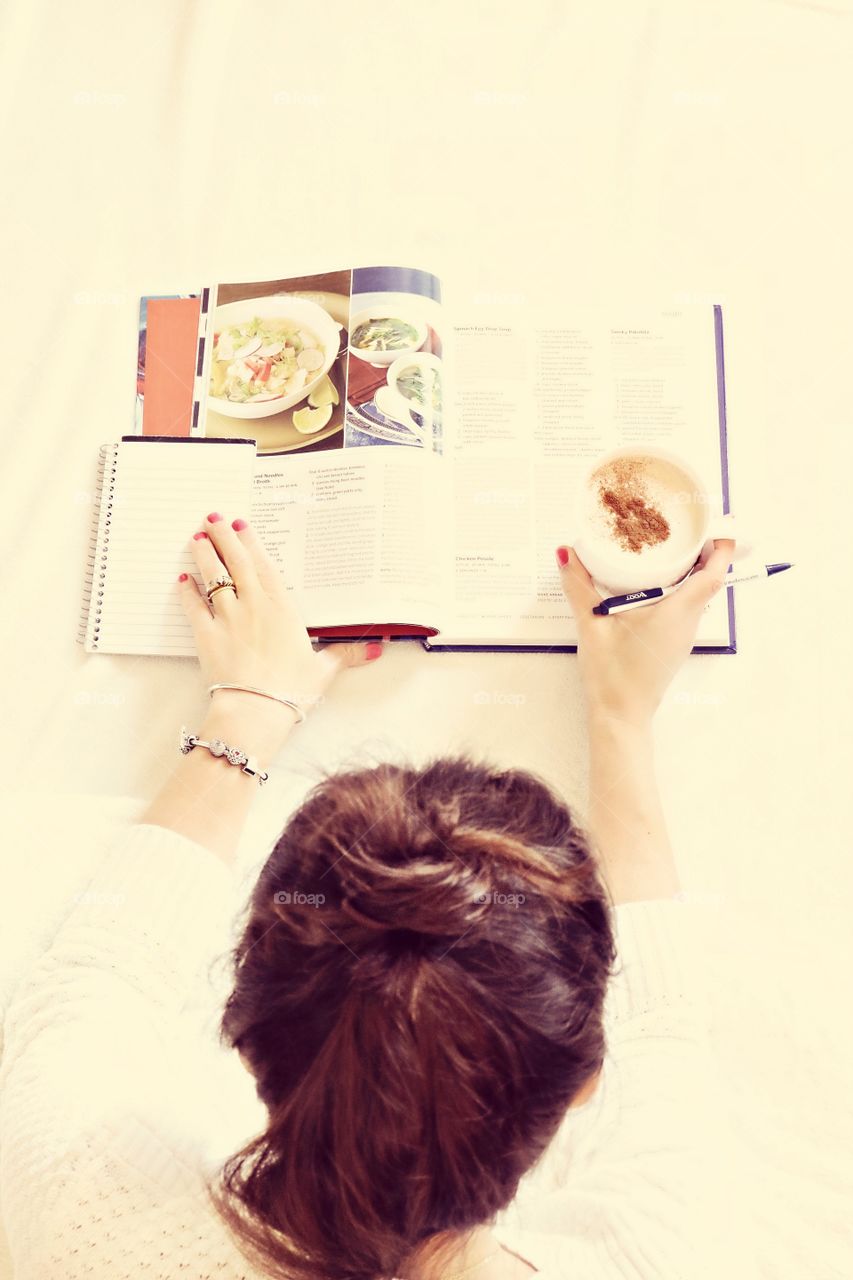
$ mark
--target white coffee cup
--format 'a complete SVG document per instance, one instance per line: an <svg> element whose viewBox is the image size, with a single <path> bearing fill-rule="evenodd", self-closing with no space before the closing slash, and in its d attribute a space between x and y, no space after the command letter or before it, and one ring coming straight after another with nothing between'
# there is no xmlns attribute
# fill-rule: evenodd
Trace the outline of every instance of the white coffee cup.
<svg viewBox="0 0 853 1280"><path fill-rule="evenodd" d="M678 582L693 566L705 548L717 538L733 538L737 542L731 559L741 559L750 552L750 546L737 531L733 516L723 514L720 496L711 493L696 469L688 462L674 453L654 447L626 446L597 457L583 472L576 488L573 507L575 531L573 542L574 548L602 595L615 595ZM680 521L680 537L670 545L658 544L651 555L622 548L615 537L603 532L601 518L593 519L594 474L611 462L628 458L660 460L681 473L685 482L675 494L674 501L689 504L690 522ZM685 530L686 522L693 527Z"/></svg>

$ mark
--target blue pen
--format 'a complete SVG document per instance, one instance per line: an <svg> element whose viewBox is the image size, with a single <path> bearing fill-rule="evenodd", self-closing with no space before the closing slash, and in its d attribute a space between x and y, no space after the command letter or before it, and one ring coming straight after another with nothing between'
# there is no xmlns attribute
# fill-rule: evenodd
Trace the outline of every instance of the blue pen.
<svg viewBox="0 0 853 1280"><path fill-rule="evenodd" d="M593 607L592 613L605 616L626 611L653 603L674 593L683 584L680 582L668 587L654 587L603 599L598 605ZM724 580L724 585L728 586L747 581L767 578L793 567L792 563L776 563L765 565L753 572L740 575L728 574Z"/></svg>

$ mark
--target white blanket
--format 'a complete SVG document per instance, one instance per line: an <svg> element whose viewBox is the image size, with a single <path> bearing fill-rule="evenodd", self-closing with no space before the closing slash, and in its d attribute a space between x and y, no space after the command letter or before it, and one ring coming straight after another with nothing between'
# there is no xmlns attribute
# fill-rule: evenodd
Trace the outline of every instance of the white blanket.
<svg viewBox="0 0 853 1280"><path fill-rule="evenodd" d="M727 923L711 963L718 980L718 1057L754 1190L755 1228L764 1277L821 1280L853 1274L842 1199L853 1127L849 1098L849 811L850 608L843 598L853 440L849 378L851 342L851 4L751 0L478 4L278 6L160 1L132 6L16 0L0 16L5 207L2 315L6 460L2 470L5 786L27 785L4 854L2 993L52 928L87 866L61 864L62 826L91 821L92 797L105 797L107 823L124 819L168 774L180 725L201 715L203 692L194 662L83 654L75 642L98 445L132 429L137 295L191 290L207 279L248 279L382 262L431 266L461 303L490 294L536 302L610 295L724 303L733 506L768 560L797 560L791 575L738 592L739 655L690 659L659 713L659 771L685 882L692 891L722 897ZM585 792L585 745L575 658L555 655L427 655L407 645L342 681L339 696L303 727L260 802L257 832L274 830L319 765L404 751L417 758L461 746L543 772L577 802Z"/></svg>

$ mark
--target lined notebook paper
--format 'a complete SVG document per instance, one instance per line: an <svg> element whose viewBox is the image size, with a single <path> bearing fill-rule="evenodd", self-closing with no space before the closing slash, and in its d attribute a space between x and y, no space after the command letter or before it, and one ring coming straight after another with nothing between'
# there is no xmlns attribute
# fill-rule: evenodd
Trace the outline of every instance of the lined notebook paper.
<svg viewBox="0 0 853 1280"><path fill-rule="evenodd" d="M233 514L250 513L256 454L255 441L205 438L124 437L120 443L103 445L100 449L96 499L79 636L87 651L153 655L194 656L198 650L179 598L178 576L182 571L201 579L189 542L211 509Z"/></svg>

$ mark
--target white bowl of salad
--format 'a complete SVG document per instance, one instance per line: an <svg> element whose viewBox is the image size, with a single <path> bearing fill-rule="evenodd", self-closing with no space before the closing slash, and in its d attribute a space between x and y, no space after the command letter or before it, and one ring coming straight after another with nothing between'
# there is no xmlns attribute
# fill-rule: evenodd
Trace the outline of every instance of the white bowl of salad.
<svg viewBox="0 0 853 1280"><path fill-rule="evenodd" d="M404 306L398 307L392 303L385 303L354 313L350 319L349 340L349 352L358 358L376 365L389 366L401 355L418 350L426 341L428 334L428 325L424 319Z"/></svg>
<svg viewBox="0 0 853 1280"><path fill-rule="evenodd" d="M216 308L208 387L210 407L220 414L243 419L256 419L278 413L297 404L306 397L330 369L338 354L341 328L324 309L309 300L285 296L271 296L231 302Z"/></svg>

